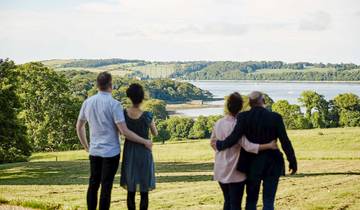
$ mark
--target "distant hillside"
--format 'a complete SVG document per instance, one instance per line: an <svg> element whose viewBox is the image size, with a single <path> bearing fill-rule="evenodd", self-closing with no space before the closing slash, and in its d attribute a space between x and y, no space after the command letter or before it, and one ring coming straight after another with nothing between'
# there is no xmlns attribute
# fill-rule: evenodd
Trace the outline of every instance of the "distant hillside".
<svg viewBox="0 0 360 210"><path fill-rule="evenodd" d="M226 61L214 61L162 62L153 62L141 60L123 59L114 58L112 59L80 59L56 60L58 59L41 61L46 65L55 69L64 71L71 70L95 72L108 71L115 75L121 76L146 78L172 78L194 80L296 80L309 81L313 80L318 81L360 81L360 66L352 63L330 64L302 62L292 63L287 63L280 61L248 61L244 62Z"/></svg>

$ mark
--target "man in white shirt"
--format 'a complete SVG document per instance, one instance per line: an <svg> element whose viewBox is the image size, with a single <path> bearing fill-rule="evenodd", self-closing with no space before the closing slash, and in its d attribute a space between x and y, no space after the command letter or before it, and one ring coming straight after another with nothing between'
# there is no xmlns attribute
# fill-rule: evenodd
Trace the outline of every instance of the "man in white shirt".
<svg viewBox="0 0 360 210"><path fill-rule="evenodd" d="M97 80L98 94L88 98L83 103L79 115L76 127L77 133L81 143L86 151L89 152L90 166L90 174L89 185L87 195L87 205L89 210L96 210L97 204L97 194L101 183L101 190L99 206L99 210L105 210L110 209L111 193L114 177L118 168L120 156L120 146L119 131L130 140L142 144L146 147L151 150L152 146L152 142L145 139L137 135L127 128L122 106L120 102L112 98L112 78L110 73L103 72L98 75ZM89 123L90 137L90 147L87 140L85 125L87 121Z"/></svg>

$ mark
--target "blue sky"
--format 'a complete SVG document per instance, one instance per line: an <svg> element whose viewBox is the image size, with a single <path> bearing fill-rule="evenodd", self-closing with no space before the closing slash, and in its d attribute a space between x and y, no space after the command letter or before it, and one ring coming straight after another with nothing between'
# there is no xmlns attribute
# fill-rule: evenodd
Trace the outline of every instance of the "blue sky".
<svg viewBox="0 0 360 210"><path fill-rule="evenodd" d="M360 65L360 1L356 0L220 0L105 0L101 1L77 0L0 0L0 58L8 57L20 63L36 60L59 58L110 58L115 57L165 61L172 60L281 60L291 62L301 61L322 62L353 62Z"/></svg>

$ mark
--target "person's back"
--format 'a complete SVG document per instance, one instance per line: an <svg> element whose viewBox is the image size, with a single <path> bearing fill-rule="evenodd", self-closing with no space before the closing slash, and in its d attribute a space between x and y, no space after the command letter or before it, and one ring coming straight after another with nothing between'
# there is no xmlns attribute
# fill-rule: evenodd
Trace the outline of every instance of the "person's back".
<svg viewBox="0 0 360 210"><path fill-rule="evenodd" d="M110 74L106 72L98 74L97 81L97 85L99 89L98 93L83 102L79 115L77 125L77 131L80 141L86 150L89 151L90 167L90 174L89 185L87 195L87 204L89 210L95 210L97 207L97 198L98 190L101 184L101 190L99 206L99 210L106 210L110 208L111 194L112 187L115 174L118 168L120 156L120 147L118 129L117 124L122 124L125 120L123 113L123 110L119 102L112 98L111 92L112 90L112 78ZM90 146L89 146L86 138L85 127L86 121L89 125L90 135Z"/></svg>
<svg viewBox="0 0 360 210"><path fill-rule="evenodd" d="M76 125L76 129L80 142L89 154L90 164L90 173L89 184L87 194L87 206L89 210L93 210L97 209L98 198L98 191L101 184L101 189L99 207L100 210L108 210L110 207L111 193L114 177L118 168L120 155L119 131L128 139L137 143L142 144L147 148L151 150L152 144L151 142L137 135L127 128L122 107L119 101L112 98L112 75L106 72L101 72L97 78L97 86L99 90L98 94L87 99L82 105ZM90 136L90 147L87 138L85 126L86 122L89 124Z"/></svg>
<svg viewBox="0 0 360 210"><path fill-rule="evenodd" d="M153 157L151 151L147 149L144 145L133 142L126 138L125 140L123 154L121 169L120 185L128 191L127 198L127 203L128 209L136 209L135 198L136 192L140 192L141 197L140 202L140 209L144 210L148 209L149 198L148 197L148 192L155 189L155 170ZM157 132L152 112L142 111L140 107L144 99L144 91L141 85L135 83L130 85L126 92L127 97L131 100L132 106L125 110L124 113L127 127L132 131L143 138L148 139L151 130L152 135L156 136Z"/></svg>
<svg viewBox="0 0 360 210"><path fill-rule="evenodd" d="M264 95L260 92L254 91L249 96L249 103L252 110L238 114L237 123L231 135L223 141L216 141L216 148L219 150L223 150L232 146L235 145L238 138L245 134L250 142L260 144L267 143L273 139L279 139L282 147L286 155L289 162L289 168L293 174L297 171L297 163L294 151L291 143L287 135L286 130L281 115L270 111L264 108L265 104ZM275 196L277 189L279 177L284 174L285 168L284 160L282 154L279 150L269 150L260 152L256 155L248 153L242 149L238 164L237 169L247 174L247 196L246 209L251 210L256 208L261 182L263 182L263 209L269 210L274 209Z"/></svg>
<svg viewBox="0 0 360 210"><path fill-rule="evenodd" d="M281 116L278 113L272 112L262 107L253 107L251 110L243 113L238 117L244 122L244 133L250 142L260 144L270 143L269 139L280 139L281 144L290 162L296 162L295 155L290 142L284 130ZM258 178L269 175L280 176L284 174L284 160L280 150L266 150L260 152L256 155L244 151L243 155L240 159L238 165L238 169L246 171L250 178Z"/></svg>
<svg viewBox="0 0 360 210"><path fill-rule="evenodd" d="M99 91L99 93L89 98L85 101L81 110L80 115L84 120L86 119L89 125L90 135L90 146L89 153L94 156L109 157L116 155L120 153L119 134L113 117L115 109L121 108L120 102L112 98L111 93L107 92ZM119 121L124 121L124 119L119 119Z"/></svg>
<svg viewBox="0 0 360 210"><path fill-rule="evenodd" d="M268 143L269 140L273 139L277 139L277 137L276 126L278 122L276 120L276 113L271 112L264 108L260 107L255 107L243 114L247 115L244 119L245 124L246 128L245 130L245 134L249 140L255 143Z"/></svg>

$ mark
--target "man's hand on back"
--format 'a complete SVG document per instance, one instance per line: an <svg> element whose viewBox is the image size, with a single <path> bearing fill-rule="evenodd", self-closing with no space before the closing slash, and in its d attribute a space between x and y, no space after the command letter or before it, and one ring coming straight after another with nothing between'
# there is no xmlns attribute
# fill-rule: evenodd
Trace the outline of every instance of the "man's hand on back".
<svg viewBox="0 0 360 210"><path fill-rule="evenodd" d="M116 123L116 124L120 133L124 135L127 139L136 143L142 144L147 148L150 150L152 150L152 141L143 138L139 136L135 133L127 128L126 124L125 122Z"/></svg>

